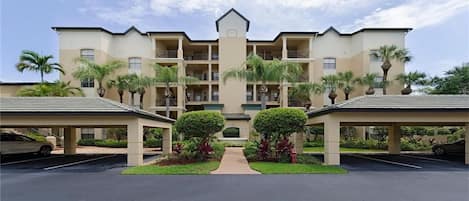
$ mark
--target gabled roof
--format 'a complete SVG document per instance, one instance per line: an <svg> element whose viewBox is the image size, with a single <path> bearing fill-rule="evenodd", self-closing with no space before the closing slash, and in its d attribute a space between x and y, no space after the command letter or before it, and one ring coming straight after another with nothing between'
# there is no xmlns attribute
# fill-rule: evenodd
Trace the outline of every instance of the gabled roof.
<svg viewBox="0 0 469 201"><path fill-rule="evenodd" d="M425 95L421 96L405 95L375 95L371 96L364 96L356 97L342 103L324 107L307 113L309 117L321 116L322 115L334 112L372 112L395 111L403 112L406 111L458 111L465 112L469 111L469 95Z"/></svg>
<svg viewBox="0 0 469 201"><path fill-rule="evenodd" d="M36 85L41 83L39 82L4 82L0 81L0 85L9 86L15 86L15 85L19 86L32 85Z"/></svg>
<svg viewBox="0 0 469 201"><path fill-rule="evenodd" d="M351 36L361 32L368 31L395 31L408 32L412 30L412 28L363 28L351 33L342 33L332 26L331 26L323 32L318 34L320 36L321 36L330 31L336 32L338 35L343 36Z"/></svg>
<svg viewBox="0 0 469 201"><path fill-rule="evenodd" d="M249 20L242 15L236 10L233 8L232 8L229 10L224 14L216 20L216 30L218 33L219 29L219 21L220 21L224 18L230 13L233 12L239 16L247 23L246 32L250 31L249 30L249 26L250 24Z"/></svg>
<svg viewBox="0 0 469 201"><path fill-rule="evenodd" d="M175 120L156 114L116 102L104 98L88 97L0 97L0 115L79 115L132 115L147 119L160 121L164 122L173 123Z"/></svg>

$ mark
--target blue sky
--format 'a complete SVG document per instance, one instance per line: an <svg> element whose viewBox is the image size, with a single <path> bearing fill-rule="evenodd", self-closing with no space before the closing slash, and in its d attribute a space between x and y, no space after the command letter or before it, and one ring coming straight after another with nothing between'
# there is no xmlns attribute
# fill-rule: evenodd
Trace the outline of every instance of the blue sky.
<svg viewBox="0 0 469 201"><path fill-rule="evenodd" d="M133 24L142 31L184 31L193 39L216 39L215 20L231 7L235 8L251 21L248 37L252 39L272 39L279 31L323 31L330 26L335 26L340 32L351 32L363 27L411 27L415 29L407 35L407 47L415 58L407 67L407 71L419 70L431 75L440 75L453 66L469 61L469 1L465 0L334 0L212 0L118 0L1 0L0 5L1 12L0 47L0 81L39 81L39 75L35 73L18 73L15 68L20 52L25 49L36 51L42 54L51 54L58 58L58 42L56 33L49 28L53 26L100 26L115 32L123 32ZM52 81L58 79L58 74L49 74L46 79Z"/></svg>

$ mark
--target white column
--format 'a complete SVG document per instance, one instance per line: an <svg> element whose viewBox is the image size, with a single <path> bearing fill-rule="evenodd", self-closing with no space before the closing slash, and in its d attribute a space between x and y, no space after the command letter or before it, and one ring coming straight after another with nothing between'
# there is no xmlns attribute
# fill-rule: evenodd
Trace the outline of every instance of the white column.
<svg viewBox="0 0 469 201"><path fill-rule="evenodd" d="M284 82L280 85L281 89L281 107L288 107L288 86L286 82Z"/></svg>
<svg viewBox="0 0 469 201"><path fill-rule="evenodd" d="M303 136L304 138L303 132L298 132L294 134L294 145L296 153L299 154L303 153L303 147L304 141Z"/></svg>
<svg viewBox="0 0 469 201"><path fill-rule="evenodd" d="M329 116L324 123L324 161L326 165L340 165L340 125L339 121L336 120L330 117Z"/></svg>
<svg viewBox="0 0 469 201"><path fill-rule="evenodd" d="M465 128L465 164L468 165L469 165L469 123L466 123Z"/></svg>
<svg viewBox="0 0 469 201"><path fill-rule="evenodd" d="M256 44L253 44L253 54L256 55L257 53L257 48Z"/></svg>
<svg viewBox="0 0 469 201"><path fill-rule="evenodd" d="M166 128L164 129L163 130L163 135L162 148L163 154L170 154L172 151L172 129L170 128Z"/></svg>
<svg viewBox="0 0 469 201"><path fill-rule="evenodd" d="M183 46L182 48L183 44L182 43L183 39L181 36L178 40L178 49L177 56L179 59L183 59Z"/></svg>
<svg viewBox="0 0 469 201"><path fill-rule="evenodd" d="M311 37L309 41L309 48L308 55L309 53L309 58L313 58L313 50L312 52L313 46L313 38Z"/></svg>
<svg viewBox="0 0 469 201"><path fill-rule="evenodd" d="M155 59L157 56L157 52L156 43L156 39L155 38L151 38L150 36L150 39L152 43L152 48Z"/></svg>
<svg viewBox="0 0 469 201"><path fill-rule="evenodd" d="M130 122L127 126L127 165L130 166L135 166L142 165L143 163L143 125L140 124L138 120L137 120Z"/></svg>
<svg viewBox="0 0 469 201"><path fill-rule="evenodd" d="M257 101L257 86L255 83L253 86L253 101Z"/></svg>
<svg viewBox="0 0 469 201"><path fill-rule="evenodd" d="M68 128L64 128L64 154L67 155L71 155L76 154L76 145L77 129L73 127L66 127Z"/></svg>
<svg viewBox="0 0 469 201"><path fill-rule="evenodd" d="M388 150L389 154L400 154L400 140L401 136L400 127L399 125L393 125L392 127L388 127Z"/></svg>
<svg viewBox="0 0 469 201"><path fill-rule="evenodd" d="M288 56L287 51L287 39L286 37L282 37L283 46L282 47L282 59L287 59Z"/></svg>
<svg viewBox="0 0 469 201"><path fill-rule="evenodd" d="M211 62L212 58L212 46L210 43L208 46L208 60L210 60Z"/></svg>

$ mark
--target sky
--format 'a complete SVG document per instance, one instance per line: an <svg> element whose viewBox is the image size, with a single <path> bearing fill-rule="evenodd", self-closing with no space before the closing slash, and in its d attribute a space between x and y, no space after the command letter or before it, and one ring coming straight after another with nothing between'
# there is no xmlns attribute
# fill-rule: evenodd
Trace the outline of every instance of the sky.
<svg viewBox="0 0 469 201"><path fill-rule="evenodd" d="M442 74L453 67L469 61L469 1L465 0L298 0L118 0L0 0L0 82L40 81L39 73L27 72L21 73L16 70L15 65L22 50L32 50L44 55L53 55L56 62L58 58L58 36L50 27L55 26L99 26L115 32L123 32L133 25L142 31L184 31L193 39L217 39L215 20L230 8L234 8L251 21L248 38L269 40L282 31L315 31L322 32L332 25L342 33L352 32L361 28L384 27L410 27L414 29L406 36L406 46L414 58L406 67L406 72L418 70L432 76ZM45 76L46 80L53 81L59 78L57 72Z"/></svg>

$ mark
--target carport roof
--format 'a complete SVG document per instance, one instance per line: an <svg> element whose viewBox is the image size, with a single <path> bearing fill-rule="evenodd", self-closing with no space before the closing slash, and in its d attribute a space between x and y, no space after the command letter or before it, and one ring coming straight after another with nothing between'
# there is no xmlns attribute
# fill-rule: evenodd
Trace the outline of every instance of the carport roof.
<svg viewBox="0 0 469 201"><path fill-rule="evenodd" d="M143 118L165 122L172 123L176 120L156 114L132 107L116 102L104 98L90 97L0 97L0 114L3 115L69 115L133 115Z"/></svg>
<svg viewBox="0 0 469 201"><path fill-rule="evenodd" d="M401 95L375 95L371 96L362 96L354 98L339 104L328 106L307 113L309 117L315 117L334 112L368 112L399 111L469 111L469 95L425 95L421 96Z"/></svg>

